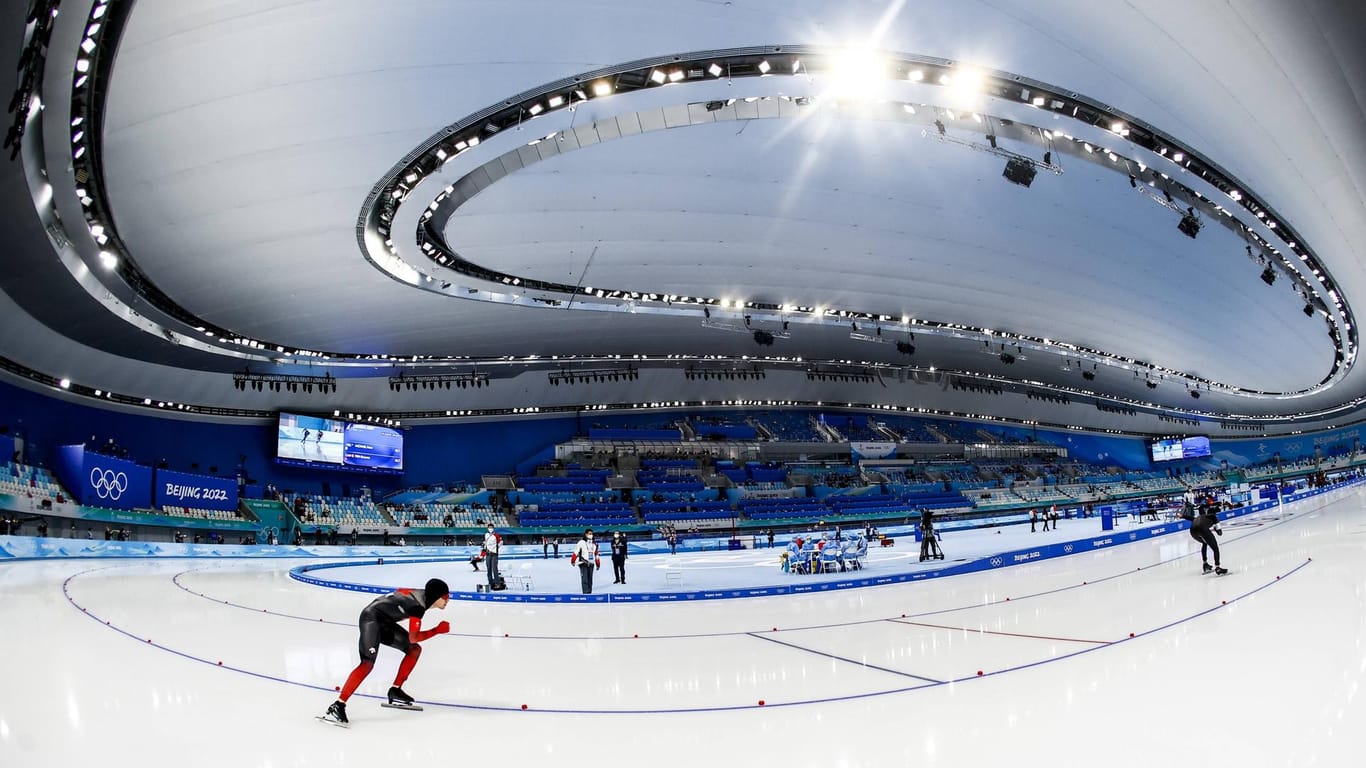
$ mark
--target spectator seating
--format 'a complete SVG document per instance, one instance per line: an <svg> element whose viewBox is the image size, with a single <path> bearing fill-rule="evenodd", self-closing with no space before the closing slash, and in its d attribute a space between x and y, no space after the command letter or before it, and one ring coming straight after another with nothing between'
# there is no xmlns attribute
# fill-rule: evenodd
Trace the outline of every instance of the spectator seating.
<svg viewBox="0 0 1366 768"><path fill-rule="evenodd" d="M574 525L593 526L632 525L638 522L634 511L626 503L609 503L571 504L554 504L542 505L534 509L525 509L519 515L519 521L522 526L553 526Z"/></svg>
<svg viewBox="0 0 1366 768"><path fill-rule="evenodd" d="M210 520L236 521L242 519L235 510L222 510L200 509L171 505L166 505L161 508L161 512L166 515L171 516Z"/></svg>
<svg viewBox="0 0 1366 768"><path fill-rule="evenodd" d="M601 491L606 490L605 481L592 477L544 476L518 477L517 486L519 490L531 493L581 493Z"/></svg>
<svg viewBox="0 0 1366 768"><path fill-rule="evenodd" d="M639 505L643 521L648 524L700 520L729 519L735 515L728 501L712 501L710 502L644 502Z"/></svg>
<svg viewBox="0 0 1366 768"><path fill-rule="evenodd" d="M317 526L334 526L341 530L363 527L394 527L402 524L391 518L373 502L349 497L320 497L305 498L305 518L301 522L305 528ZM291 499L289 506L293 508Z"/></svg>
<svg viewBox="0 0 1366 768"><path fill-rule="evenodd" d="M779 440L786 441L813 442L827 442L826 438L818 432L813 424L809 414L802 412L793 412L775 411L760 414L754 417L759 423Z"/></svg>

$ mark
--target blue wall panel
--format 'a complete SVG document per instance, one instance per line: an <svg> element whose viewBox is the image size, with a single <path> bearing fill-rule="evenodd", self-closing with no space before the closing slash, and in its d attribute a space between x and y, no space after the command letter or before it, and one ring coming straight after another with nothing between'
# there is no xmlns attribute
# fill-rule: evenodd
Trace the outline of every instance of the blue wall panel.
<svg viewBox="0 0 1366 768"><path fill-rule="evenodd" d="M401 478L279 465L274 461L276 421L244 425L208 423L125 413L76 404L0 383L0 425L8 425L16 436L24 438L27 461L50 465L56 460L55 446L88 442L103 447L111 436L136 462L153 466L164 459L170 470L235 478L240 472L256 482L245 490L248 497L259 496L264 484L310 493L351 494L366 484L379 495L401 487L476 479L483 474L523 474L552 456L553 446L596 427L660 427L682 416L684 412L574 415L533 419L413 427L405 431L406 472ZM1350 451L1359 446L1360 427L1349 427L1322 433L1281 438L1213 441L1210 459L1172 464L1174 470L1265 463L1278 453L1283 461ZM1065 446L1073 458L1134 469L1166 469L1168 465L1151 465L1146 439L973 423L972 429L981 429L1013 439ZM741 419L743 412L709 413L709 418Z"/></svg>

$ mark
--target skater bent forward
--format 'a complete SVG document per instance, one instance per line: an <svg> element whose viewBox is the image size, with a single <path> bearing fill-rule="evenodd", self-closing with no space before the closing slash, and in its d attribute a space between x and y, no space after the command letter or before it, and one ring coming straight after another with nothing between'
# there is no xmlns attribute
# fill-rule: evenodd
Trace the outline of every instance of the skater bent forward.
<svg viewBox="0 0 1366 768"><path fill-rule="evenodd" d="M390 704L412 705L413 699L401 689L421 654L420 642L450 631L449 622L443 621L430 630L421 630L421 622L426 611L432 608L444 610L449 600L449 588L444 581L435 578L428 581L422 590L401 589L393 593L377 598L362 610L359 619L359 652L361 661L347 679L337 700L330 706L322 719L339 724L347 724L345 703L373 669L380 645L387 645L405 653L388 696ZM406 631L400 624L405 617L410 621Z"/></svg>
<svg viewBox="0 0 1366 768"><path fill-rule="evenodd" d="M1227 569L1223 568L1220 561L1220 549L1216 539L1216 534L1222 536L1222 530L1218 525L1218 519L1216 509L1213 505L1202 508L1191 521L1190 536L1201 544L1202 567L1203 573L1215 572L1218 576L1228 573ZM1213 550L1215 564L1213 568L1209 565L1207 554L1208 549Z"/></svg>

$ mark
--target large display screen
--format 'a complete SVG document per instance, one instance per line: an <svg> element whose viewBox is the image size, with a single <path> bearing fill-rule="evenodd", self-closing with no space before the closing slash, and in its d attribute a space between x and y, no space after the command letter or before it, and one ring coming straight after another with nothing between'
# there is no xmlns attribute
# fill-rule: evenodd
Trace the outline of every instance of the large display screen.
<svg viewBox="0 0 1366 768"><path fill-rule="evenodd" d="M1163 439L1155 441L1151 444L1152 460L1156 462L1204 457L1212 455L1208 437L1198 436L1193 437Z"/></svg>
<svg viewBox="0 0 1366 768"><path fill-rule="evenodd" d="M334 465L343 468L399 471L403 470L403 440L401 432L385 427L281 412L277 434L277 457L286 460Z"/></svg>

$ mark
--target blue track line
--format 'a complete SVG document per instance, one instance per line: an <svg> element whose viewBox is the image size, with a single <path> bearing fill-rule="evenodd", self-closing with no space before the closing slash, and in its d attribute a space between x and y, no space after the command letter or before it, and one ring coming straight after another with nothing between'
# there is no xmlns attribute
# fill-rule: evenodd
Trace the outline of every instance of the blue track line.
<svg viewBox="0 0 1366 768"><path fill-rule="evenodd" d="M874 666L790 644L750 632L742 633L778 644L875 669L899 676L923 680L925 684L838 696L775 703L683 708L639 709L583 709L553 708L543 709L508 706L465 704L451 702L421 701L423 705L464 710L591 715L632 714L681 714L749 710L763 708L838 703L928 689L985 678L1062 661L1084 654L1115 647L1197 619L1235 603L1283 581L1312 563L1312 558L1268 582L1215 606L1114 642L1083 649L1071 653L992 671L945 681L919 677L902 672ZM104 620L76 602L70 593L69 586L77 577L104 569L89 569L69 576L62 584L62 591L69 604L93 620L129 638L182 658L261 679L318 691L334 691L324 686L290 680L216 662L158 644ZM368 694L355 694L362 698L379 700L385 697Z"/></svg>
<svg viewBox="0 0 1366 768"><path fill-rule="evenodd" d="M776 631L792 631L843 628L889 621L902 624L912 624L908 619L923 618L1056 594L1134 575L1142 571L1196 556L1196 551L1157 561L1150 565L1062 587L986 602L922 612L834 623L783 627ZM185 574L207 570L204 567L178 572L172 579L177 587L204 599L249 611L314 623L323 623L339 626L352 626L355 622L332 621L255 608L212 597L192 590L180 583L179 578ZM629 635L592 636L593 640L683 639L725 637L753 634L753 630L636 636ZM1295 520L1291 516L1268 524L1261 524L1240 536L1229 538L1230 544ZM537 635L516 635L511 639L534 640L583 640L585 636ZM485 633L453 632L448 634L453 637L486 638L492 636ZM355 565L355 563L322 564L326 567L341 567ZM423 562L445 562L440 558L434 558ZM1069 638L1042 638L1047 639L1070 640ZM1077 641L1082 642L1109 642L1105 641Z"/></svg>

